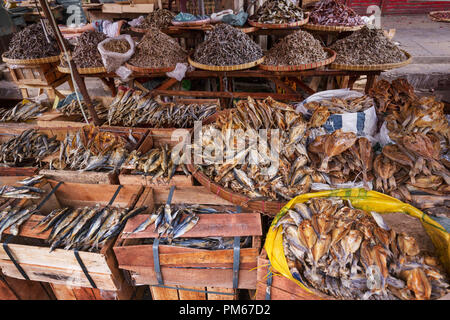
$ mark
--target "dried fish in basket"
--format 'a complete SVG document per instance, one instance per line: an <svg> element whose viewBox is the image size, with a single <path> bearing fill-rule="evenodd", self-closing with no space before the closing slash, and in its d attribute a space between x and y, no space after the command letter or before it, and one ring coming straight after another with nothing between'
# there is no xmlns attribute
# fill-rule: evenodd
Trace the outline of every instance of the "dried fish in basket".
<svg viewBox="0 0 450 320"><path fill-rule="evenodd" d="M338 299L377 300L410 300L437 299L449 292L450 286L446 275L436 258L420 252L416 239L404 233L397 233L387 225L378 213L354 209L350 202L338 198L314 198L305 203L296 203L276 222L274 229L282 225L284 253L292 276L306 286L317 290Z"/></svg>
<svg viewBox="0 0 450 320"><path fill-rule="evenodd" d="M166 28L171 25L172 20L175 18L175 13L169 10L165 9L157 9L146 16L144 20L138 27L143 29L152 28L157 28L162 29Z"/></svg>
<svg viewBox="0 0 450 320"><path fill-rule="evenodd" d="M83 127L75 133L67 133L65 140L58 143L59 148L55 158L50 161L50 169L91 171L110 170L114 170L119 169L122 163L136 144L135 138L130 134L128 138L108 132L99 131L95 126L90 126L86 134Z"/></svg>
<svg viewBox="0 0 450 320"><path fill-rule="evenodd" d="M31 129L24 131L19 135L7 141L0 146L0 162L15 166L21 164L32 164L30 165L38 164L47 156L52 154L59 148L59 143L54 136L50 138L46 134L40 133L35 129Z"/></svg>
<svg viewBox="0 0 450 320"><path fill-rule="evenodd" d="M249 20L256 21L260 23L275 24L282 24L295 22L300 21L304 19L304 14L301 8L296 5L290 0L267 0L259 7L253 15L249 17Z"/></svg>
<svg viewBox="0 0 450 320"><path fill-rule="evenodd" d="M73 51L72 56L77 68L97 68L104 67L101 55L97 47L99 43L107 38L107 37L104 33L96 31L85 31L78 37L77 42ZM67 66L67 62L65 60L65 56L63 56L62 66Z"/></svg>
<svg viewBox="0 0 450 320"><path fill-rule="evenodd" d="M29 101L27 102L22 101L22 102L17 103L14 107L9 109L5 108L0 108L0 122L9 122L7 121L16 122L20 122L30 120L36 118L48 109L41 104Z"/></svg>
<svg viewBox="0 0 450 320"><path fill-rule="evenodd" d="M199 104L193 103L189 104L171 103L163 103L157 99L153 99L150 95L139 91L133 91L132 89L124 90L119 90L118 94L109 107L107 118L109 125L119 125L132 127L141 126L156 128L190 128L194 127L194 122L203 120L215 113L218 108L217 104Z"/></svg>
<svg viewBox="0 0 450 320"><path fill-rule="evenodd" d="M198 63L207 65L218 66L240 65L256 61L263 57L262 49L249 36L238 29L227 24L221 23L214 27L215 28L207 33L205 41L198 45L193 55L193 60Z"/></svg>
<svg viewBox="0 0 450 320"><path fill-rule="evenodd" d="M107 241L117 236L123 229L127 221L131 218L147 209L145 206L132 209L109 206L102 207L98 205L94 207L84 207L74 208L66 207L56 209L40 220L36 226L39 233L49 230L51 231L47 241L50 245L50 252L57 248L61 247L67 250L72 249L77 249L85 251L97 251L102 248Z"/></svg>
<svg viewBox="0 0 450 320"><path fill-rule="evenodd" d="M356 14L354 10L347 6L339 0L322 0L316 3L310 14L309 22L313 24L328 26L357 26L365 24L361 17L357 14Z"/></svg>

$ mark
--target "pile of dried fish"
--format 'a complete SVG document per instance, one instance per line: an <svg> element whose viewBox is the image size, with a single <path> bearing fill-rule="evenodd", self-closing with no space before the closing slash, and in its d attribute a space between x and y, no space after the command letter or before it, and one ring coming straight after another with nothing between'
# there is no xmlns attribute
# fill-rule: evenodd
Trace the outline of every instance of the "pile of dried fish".
<svg viewBox="0 0 450 320"><path fill-rule="evenodd" d="M202 162L195 160L196 169L202 172L212 180L226 188L231 188L234 192L243 193L253 198L285 199L289 200L296 195L309 191L312 182L325 182L324 177L307 166L309 159L305 145L308 124L303 119L301 115L296 113L292 106L278 102L269 97L263 101L256 101L250 97L246 100L242 100L237 103L237 107L225 115L221 115L213 124L203 126L201 138L195 140L192 146ZM259 129L280 129L274 131L268 130L267 141L259 138Z"/></svg>
<svg viewBox="0 0 450 320"><path fill-rule="evenodd" d="M5 203L0 206L0 239L6 229L10 228L10 233L15 236L19 235L20 226L26 221L34 214L38 212L37 210L37 205L33 204L22 206L18 200L13 200L9 199L11 200Z"/></svg>
<svg viewBox="0 0 450 320"><path fill-rule="evenodd" d="M304 104L304 107L311 112L316 113L317 119L319 118L324 119L315 123L311 126L316 127L321 126L320 122L325 123L328 118L330 114L339 114L361 112L366 110L374 105L374 102L370 96L365 95L355 98L340 98L332 97L330 100L312 101ZM323 114L319 117L319 113Z"/></svg>
<svg viewBox="0 0 450 320"><path fill-rule="evenodd" d="M173 177L179 165L174 162L174 157L172 157L172 148L165 144L164 146L151 149L146 153L142 155L139 151L133 150L122 164L121 168L134 170L134 173L147 175L151 175L152 179L162 178L168 181ZM180 165L183 171L187 175L191 175L184 164L183 155L180 159Z"/></svg>
<svg viewBox="0 0 450 320"><path fill-rule="evenodd" d="M36 118L40 115L48 108L38 103L28 101L30 102L25 103L21 102L17 103L13 108L8 109L4 108L0 108L0 122L4 122L11 121L15 122L24 121Z"/></svg>
<svg viewBox="0 0 450 320"><path fill-rule="evenodd" d="M351 132L344 132L340 129L332 133L319 136L311 143L307 147L311 161L311 167L315 170L322 173L326 184L333 186L350 182L354 182L363 181L365 186L369 187L373 178L370 172L372 165L373 157L372 144L366 137L357 137L355 133Z"/></svg>
<svg viewBox="0 0 450 320"><path fill-rule="evenodd" d="M300 21L304 19L304 15L302 9L289 0L267 0L256 10L255 14L250 17L249 16L249 20L255 21L260 23L275 24L279 24L290 23Z"/></svg>
<svg viewBox="0 0 450 320"><path fill-rule="evenodd" d="M157 10L150 13L146 16L144 21L139 26L139 28L145 29L150 28L157 28L162 29L166 28L171 25L171 21L175 18L175 13L171 12L170 10L164 9L157 9Z"/></svg>
<svg viewBox="0 0 450 320"><path fill-rule="evenodd" d="M107 38L107 37L104 33L96 31L85 31L78 37L77 42L73 51L72 56L77 68L91 68L104 67L101 55L97 48L99 43Z"/></svg>
<svg viewBox="0 0 450 320"><path fill-rule="evenodd" d="M93 170L97 171L102 170L114 170L119 168L128 155L128 150L132 148L137 143L130 133L127 139L122 136L100 131L91 125L89 132L85 133L84 129L78 130L76 134L68 133L63 141L58 142L59 149L55 157L50 163L50 169L54 169L65 170L63 169L88 171Z"/></svg>
<svg viewBox="0 0 450 320"><path fill-rule="evenodd" d="M262 49L246 34L240 30L229 25L221 23L216 26L212 31L207 32L206 40L199 45L194 52L193 59L196 62L207 65L221 66L236 65L248 63L258 60L263 57Z"/></svg>
<svg viewBox="0 0 450 320"><path fill-rule="evenodd" d="M337 52L335 63L339 64L354 65L367 65L378 64L397 63L407 60L406 54L400 50L398 46L384 35L383 30L375 28L364 27L361 29L354 32L349 36L345 38L336 41L330 48Z"/></svg>
<svg viewBox="0 0 450 320"><path fill-rule="evenodd" d="M313 24L328 26L357 26L365 24L359 15L355 13L355 11L338 0L320 0L314 7L310 14L309 22Z"/></svg>
<svg viewBox="0 0 450 320"><path fill-rule="evenodd" d="M104 45L104 49L111 52L122 53L122 54L127 52L131 47L128 41L124 39L111 39L111 40L105 43Z"/></svg>
<svg viewBox="0 0 450 320"><path fill-rule="evenodd" d="M72 121L83 121L84 119L83 115L78 102L76 98L68 103L56 109L59 112L67 116L76 116ZM104 107L101 101L95 100L94 99L93 104L99 119L104 121L106 118L108 113L108 109ZM89 116L89 110L85 102L81 101L82 106L86 116Z"/></svg>
<svg viewBox="0 0 450 320"><path fill-rule="evenodd" d="M38 199L42 196L38 195L46 192L42 189L37 187L29 186L13 186L5 185L1 187L0 188L0 197L9 198L35 199Z"/></svg>
<svg viewBox="0 0 450 320"><path fill-rule="evenodd" d="M200 218L197 214L202 213L213 213L217 212L214 208L202 207L198 205L170 205L166 204L164 205L160 205L155 212L151 213L149 217L135 229L132 233L140 232L145 230L154 223L155 227L154 229L158 234L158 238L167 238L170 244L172 239L178 238L193 228L198 222Z"/></svg>
<svg viewBox="0 0 450 320"><path fill-rule="evenodd" d="M414 238L404 233L397 233L386 225L380 215L374 212L369 213L358 209L353 209L352 205L338 198L314 198L305 203L295 204L275 225L283 227L283 246L290 271L294 278L306 285L339 299L377 300L381 299L386 300L437 299L449 292L449 284L437 258L422 254Z"/></svg>
<svg viewBox="0 0 450 320"><path fill-rule="evenodd" d="M90 251L99 250L108 240L113 238L121 232L129 218L131 218L147 209L145 206L133 209L108 206L104 207L98 205L94 207L64 208L54 210L42 219L39 222L35 227L41 228L40 233L50 229L51 231L47 241L50 245L50 252L59 247L64 247L65 250L71 249L88 250Z"/></svg>
<svg viewBox="0 0 450 320"><path fill-rule="evenodd" d="M270 65L299 65L317 62L325 60L328 56L326 51L322 47L319 40L315 39L310 33L300 30L299 30L283 38L268 51L265 57L265 64Z"/></svg>
<svg viewBox="0 0 450 320"><path fill-rule="evenodd" d="M150 68L160 68L175 67L177 63L183 63L187 61L187 52L181 47L177 41L159 30L155 28L150 28L141 40L137 45L134 54L128 62L129 64L137 67Z"/></svg>
<svg viewBox="0 0 450 320"><path fill-rule="evenodd" d="M384 113L386 112L391 113L400 111L402 109L408 109L412 102L418 99L417 95L415 94L413 86L409 84L407 80L403 78L397 78L390 83L386 80L382 79L369 89L369 95L375 99L378 113Z"/></svg>
<svg viewBox="0 0 450 320"><path fill-rule="evenodd" d="M14 165L26 163L28 162L32 164L38 164L42 159L58 150L59 144L55 136L50 138L45 134L40 133L35 129L28 129L20 134L19 136L12 138L0 146L0 162Z"/></svg>
<svg viewBox="0 0 450 320"><path fill-rule="evenodd" d="M15 59L36 59L60 55L60 51L55 38L54 39L52 30L47 23L46 29L48 33L48 41L43 29L41 23L35 23L16 33L14 33L9 45L9 50L4 54L6 58Z"/></svg>
<svg viewBox="0 0 450 320"><path fill-rule="evenodd" d="M120 90L109 107L107 118L109 125L119 125L131 127L138 126L146 126L156 128L193 128L195 121L202 121L216 112L219 106L215 104L197 104L163 103L154 99L148 94L138 91L129 90Z"/></svg>

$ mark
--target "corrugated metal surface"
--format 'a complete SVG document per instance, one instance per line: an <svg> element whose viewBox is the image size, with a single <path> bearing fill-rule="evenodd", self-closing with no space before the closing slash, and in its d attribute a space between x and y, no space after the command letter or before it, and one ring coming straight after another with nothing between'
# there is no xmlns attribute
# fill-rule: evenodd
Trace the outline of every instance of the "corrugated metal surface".
<svg viewBox="0 0 450 320"><path fill-rule="evenodd" d="M428 13L432 11L446 10L450 10L450 1L426 1L396 0L346 0L346 4L353 8L357 13L362 14L366 14L368 6L373 5L378 5L382 10L382 14L419 14Z"/></svg>

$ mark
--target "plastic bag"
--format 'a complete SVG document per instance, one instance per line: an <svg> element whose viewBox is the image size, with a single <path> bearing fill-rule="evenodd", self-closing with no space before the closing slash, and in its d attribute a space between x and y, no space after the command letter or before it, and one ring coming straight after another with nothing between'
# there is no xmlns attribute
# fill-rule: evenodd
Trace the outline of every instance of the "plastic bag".
<svg viewBox="0 0 450 320"><path fill-rule="evenodd" d="M131 58L134 53L135 49L135 44L130 35L121 35L119 36L105 39L98 44L98 50L101 55L103 63L108 73L116 71L121 65ZM105 50L104 45L112 40L121 40L124 39L130 44L130 48L127 52L123 53L112 52Z"/></svg>
<svg viewBox="0 0 450 320"><path fill-rule="evenodd" d="M345 132L353 132L360 136L372 137L376 134L377 126L377 117L374 102L372 107L360 112L352 112L341 114L331 114L327 121L323 126L326 132L324 133L331 133L341 128ZM331 100L333 98L349 99L354 98L358 98L365 95L359 92L347 89L338 89L336 90L326 90L312 95L300 103L296 105L296 111L303 114L308 117L312 114L310 111L304 107L304 104L315 101Z"/></svg>
<svg viewBox="0 0 450 320"><path fill-rule="evenodd" d="M184 77L186 72L187 72L190 68L192 72L192 67L186 63L177 63L175 68L173 71L169 72L166 73L167 76L173 78L174 78L178 81L181 81Z"/></svg>
<svg viewBox="0 0 450 320"><path fill-rule="evenodd" d="M223 16L222 21L224 23L226 23L233 26L242 26L246 23L248 16L248 15L246 12L242 11L237 14L230 14Z"/></svg>
<svg viewBox="0 0 450 320"><path fill-rule="evenodd" d="M282 241L282 225L273 231L273 228L281 217L295 204L305 202L312 198L323 197L337 197L350 201L353 207L367 211L374 211L381 214L386 213L399 212L407 214L420 220L435 247L439 257L447 272L450 273L450 235L440 224L424 213L416 208L397 199L375 191L368 191L364 189L336 189L338 190L325 191L303 194L296 197L291 200L284 206L273 220L266 237L264 247L271 264L275 270L294 282L306 291L312 292L299 281L294 278L290 272L285 256Z"/></svg>

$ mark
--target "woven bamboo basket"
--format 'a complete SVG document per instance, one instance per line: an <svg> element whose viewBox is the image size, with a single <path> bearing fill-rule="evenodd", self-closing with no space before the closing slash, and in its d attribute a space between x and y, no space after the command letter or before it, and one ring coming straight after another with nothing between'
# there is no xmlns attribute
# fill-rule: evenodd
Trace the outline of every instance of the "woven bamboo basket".
<svg viewBox="0 0 450 320"><path fill-rule="evenodd" d="M201 64L194 61L189 57L188 56L188 60L190 64L196 68L205 70L214 71L233 71L247 69L251 68L260 64L264 61L264 57L258 60L251 62L243 64L238 65L222 66L216 66Z"/></svg>
<svg viewBox="0 0 450 320"><path fill-rule="evenodd" d="M306 17L302 20L290 23L277 24L263 23L255 22L257 21L248 20L248 23L252 26L264 29L285 29L298 27L307 24L309 20L309 13L306 13Z"/></svg>
<svg viewBox="0 0 450 320"><path fill-rule="evenodd" d="M195 26L199 26L211 23L209 18L206 19L199 20L193 21L177 21L173 20L172 23L174 26L178 26L183 27L183 26L188 27Z"/></svg>
<svg viewBox="0 0 450 320"><path fill-rule="evenodd" d="M342 70L359 71L370 71L387 70L401 67L411 63L412 59L412 56L407 52L403 50L402 50L405 54L407 56L407 60L401 62L395 63L384 64L366 65L349 65L332 63L329 68Z"/></svg>
<svg viewBox="0 0 450 320"><path fill-rule="evenodd" d="M293 71L304 70L313 69L333 63L336 57L336 52L328 48L324 48L325 51L327 51L329 57L327 59L318 62L299 65L279 65L281 66L273 65L267 65L263 64L259 65L259 68L263 70L272 71Z"/></svg>
<svg viewBox="0 0 450 320"><path fill-rule="evenodd" d="M305 29L317 31L334 32L347 32L356 31L364 27L364 25L356 26L325 26L314 24L308 23L304 25Z"/></svg>
<svg viewBox="0 0 450 320"><path fill-rule="evenodd" d="M78 73L86 75L87 74L97 74L106 73L106 68L104 67L94 67L92 68L77 68ZM70 69L69 67L65 67L58 65L60 66L57 66L58 71L62 72L63 73L70 73Z"/></svg>
<svg viewBox="0 0 450 320"><path fill-rule="evenodd" d="M42 64L58 62L60 58L58 57L60 56L54 56L42 58L34 59L11 59L4 56L4 53L2 56L3 63L4 62L8 64L21 65L38 65Z"/></svg>
<svg viewBox="0 0 450 320"><path fill-rule="evenodd" d="M260 212L273 217L276 215L287 202L276 201L272 200L253 200L245 195L237 193L228 188L225 188L212 180L202 172L197 170L192 163L188 163L187 167L197 181L211 192L224 199L232 203L252 210L253 211ZM231 111L228 108L227 110L219 111L202 121L202 125L206 125L215 122L219 116L226 114Z"/></svg>
<svg viewBox="0 0 450 320"><path fill-rule="evenodd" d="M129 69L136 72L141 73L160 73L173 71L175 68L175 66L171 67L155 68L147 68L134 66L128 63L125 63L125 66Z"/></svg>
<svg viewBox="0 0 450 320"><path fill-rule="evenodd" d="M434 21L439 22L450 22L450 18L440 18L434 17L435 14L440 13L449 13L450 11L431 11L433 12L429 12L429 18Z"/></svg>

